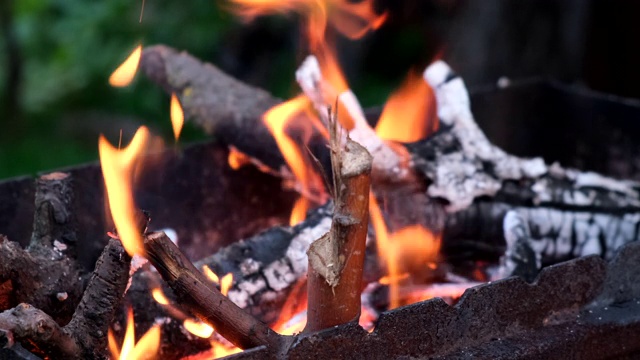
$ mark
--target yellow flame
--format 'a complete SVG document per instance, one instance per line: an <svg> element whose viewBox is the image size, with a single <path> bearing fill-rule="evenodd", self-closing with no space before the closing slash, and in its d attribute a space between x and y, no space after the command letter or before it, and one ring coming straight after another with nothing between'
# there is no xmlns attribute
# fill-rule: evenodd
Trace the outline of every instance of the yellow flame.
<svg viewBox="0 0 640 360"><path fill-rule="evenodd" d="M166 297L161 288L155 288L153 289L152 290L152 297L153 297L155 301L162 305L169 305L169 301Z"/></svg>
<svg viewBox="0 0 640 360"><path fill-rule="evenodd" d="M202 269L204 274L214 283L217 284L219 283L219 278L207 265L203 265Z"/></svg>
<svg viewBox="0 0 640 360"><path fill-rule="evenodd" d="M407 278L405 274L409 269L422 266L427 267L430 262L437 258L440 247L440 239L426 228L420 225L411 225L390 234L387 229L381 210L374 195L370 193L370 210L371 222L376 234L376 243L379 257L387 270L387 275L383 280L389 284L389 300L391 309L404 305L401 301L400 290L400 282Z"/></svg>
<svg viewBox="0 0 640 360"><path fill-rule="evenodd" d="M121 350L119 352L116 341L111 329L109 329L108 336L109 349L114 359L127 360L146 360L155 358L159 348L160 338L160 327L157 325L152 326L138 342L136 345L135 341L134 322L133 312L131 308L128 308L127 315L127 326Z"/></svg>
<svg viewBox="0 0 640 360"><path fill-rule="evenodd" d="M174 135L176 142L180 135L184 122L184 113L180 102L177 96L173 92L171 96L170 107L170 114Z"/></svg>
<svg viewBox="0 0 640 360"><path fill-rule="evenodd" d="M433 93L430 87L421 75L411 72L405 81L398 90L390 96L385 105L375 130L377 135L382 139L400 142L414 142L424 138L435 130L435 124L431 124L430 120L436 120L437 116L429 116L435 111Z"/></svg>
<svg viewBox="0 0 640 360"><path fill-rule="evenodd" d="M204 338L209 338L213 334L214 330L211 326L205 323L194 319L188 318L184 320L183 325L187 331L199 337Z"/></svg>
<svg viewBox="0 0 640 360"><path fill-rule="evenodd" d="M246 164L250 163L250 159L248 155L240 151L236 148L232 146L229 147L228 163L231 168L237 170Z"/></svg>
<svg viewBox="0 0 640 360"><path fill-rule="evenodd" d="M133 196L133 186L135 171L149 137L149 130L143 126L138 129L131 142L125 149L119 150L111 145L102 134L99 139L99 150L101 166L111 213L119 236L125 248L130 255L145 255L142 237L136 223L136 208Z"/></svg>
<svg viewBox="0 0 640 360"><path fill-rule="evenodd" d="M297 144L286 134L286 129L289 122L296 116L310 107L310 101L304 96L298 96L290 100L275 106L266 112L263 116L265 123L275 139L279 148L295 177L302 187L303 196L309 193L313 183L321 183L321 181L316 173L306 164L305 159ZM296 203L295 212L295 216L292 212L291 223L294 225L293 221L303 221L309 206L309 201L304 200L300 200Z"/></svg>
<svg viewBox="0 0 640 360"><path fill-rule="evenodd" d="M112 73L109 79L109 85L116 87L124 87L129 85L132 81L137 71L141 57L142 51L142 45L138 45L122 64Z"/></svg>
<svg viewBox="0 0 640 360"><path fill-rule="evenodd" d="M233 283L233 274L231 273L227 273L229 274L224 275L220 281L220 286L221 290L220 290L223 295L227 296L228 293Z"/></svg>
<svg viewBox="0 0 640 360"><path fill-rule="evenodd" d="M310 206L308 199L301 195L295 202L290 215L290 219L289 221L291 227L301 222L306 218L306 214Z"/></svg>

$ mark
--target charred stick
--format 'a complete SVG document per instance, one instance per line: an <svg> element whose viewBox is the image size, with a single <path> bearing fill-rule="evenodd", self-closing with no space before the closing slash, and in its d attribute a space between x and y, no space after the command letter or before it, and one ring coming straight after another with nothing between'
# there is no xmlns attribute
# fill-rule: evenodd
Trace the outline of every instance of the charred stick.
<svg viewBox="0 0 640 360"><path fill-rule="evenodd" d="M80 349L78 345L71 335L67 333L48 315L42 311L27 304L23 303L12 309L0 313L0 343L5 343L5 347L11 347L15 342L35 344L37 348L53 358L60 358L79 359Z"/></svg>
<svg viewBox="0 0 640 360"><path fill-rule="evenodd" d="M97 262L96 267L80 302L69 324L65 326L65 330L73 335L82 351L82 358L94 357L106 349L107 341L106 335L109 325L122 298L129 278L129 270L131 259L120 242L111 238Z"/></svg>
<svg viewBox="0 0 640 360"><path fill-rule="evenodd" d="M156 268L175 293L180 303L203 320L213 326L224 337L237 346L244 349L265 345L274 351L281 351L289 337L282 336L271 330L268 326L247 313L222 294L206 278L180 251L176 245L162 232L155 232L145 236L145 248L149 260Z"/></svg>
<svg viewBox="0 0 640 360"><path fill-rule="evenodd" d="M333 219L330 231L311 245L308 252L309 263L308 280L308 303L306 332L313 332L341 324L357 321L360 314L360 294L362 283L368 225L368 211L372 157L365 148L347 137L344 149L340 146L341 140L337 133L335 119L331 124L331 154L334 183L335 201Z"/></svg>
<svg viewBox="0 0 640 360"><path fill-rule="evenodd" d="M58 323L65 323L69 321L82 293L82 282L78 281L79 275L75 257L76 231L76 224L73 212L73 193L71 176L64 173L51 173L37 178L36 185L34 228L29 247L25 250L19 244L0 238L0 283L11 280L11 286L3 287L3 291L10 291L10 294L1 294L3 297L7 295L15 301L5 304L0 310L5 310L20 303L28 303L47 313Z"/></svg>
<svg viewBox="0 0 640 360"><path fill-rule="evenodd" d="M68 173L55 172L38 177L36 181L35 208L33 232L29 247L29 251L37 251L39 247L45 247L49 249L55 246L73 257L77 241L75 216L72 208L73 204L73 189L72 178Z"/></svg>
<svg viewBox="0 0 640 360"><path fill-rule="evenodd" d="M82 359L103 357L107 342L106 337L109 326L116 308L120 302L127 282L130 260L119 241L112 239L105 248L97 263L96 268L80 302L76 309L72 319L66 326L62 327L50 316L36 307L23 303L0 314L0 336L9 347L15 340L24 344L34 343L38 350L53 358Z"/></svg>

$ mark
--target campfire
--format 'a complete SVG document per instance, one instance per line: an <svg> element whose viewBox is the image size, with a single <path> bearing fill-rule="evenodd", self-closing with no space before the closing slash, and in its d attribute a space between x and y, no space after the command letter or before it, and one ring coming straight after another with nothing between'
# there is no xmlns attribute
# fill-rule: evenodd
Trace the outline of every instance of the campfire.
<svg viewBox="0 0 640 360"><path fill-rule="evenodd" d="M140 72L168 93L174 139L164 140L143 125L131 139L98 139L101 164L45 174L34 181L17 180L0 184L0 198L32 199L28 211L14 205L11 213L31 216L32 222L17 221L0 240L0 355L18 359L57 358L169 359L258 358L390 358L409 357L550 358L607 358L640 353L640 249L636 243L640 220L640 183L611 177L609 172L581 171L556 162L511 154L492 142L475 119L500 105L486 94L470 96L463 81L445 61L433 58L425 69L411 71L381 109L364 110L342 72L334 44L336 35L357 40L383 26L389 15L370 1L322 0L229 0L229 10L244 20L280 14L297 14L304 24L306 58L294 72L301 93L284 100L236 80L210 64L163 45L137 47L113 72L108 82L115 87L126 87ZM182 148L179 138L185 121L196 123L217 141ZM543 93L587 99L555 85L541 85Z"/></svg>

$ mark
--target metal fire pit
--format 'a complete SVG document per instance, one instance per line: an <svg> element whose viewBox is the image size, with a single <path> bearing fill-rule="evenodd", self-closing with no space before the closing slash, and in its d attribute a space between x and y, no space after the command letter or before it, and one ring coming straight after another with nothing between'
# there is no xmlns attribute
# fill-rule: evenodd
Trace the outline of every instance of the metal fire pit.
<svg viewBox="0 0 640 360"><path fill-rule="evenodd" d="M637 358L640 354L640 259L640 243L632 243L622 248L617 257L608 264L598 257L592 256L573 260L544 269L532 285L514 277L468 289L455 306L450 306L438 298L414 304L382 314L374 331L370 335L357 325L340 326L300 339L288 352L290 359L322 358L327 359L382 359L405 358L457 359L568 359ZM229 357L229 359L264 359L267 355L266 349L259 348Z"/></svg>
<svg viewBox="0 0 640 360"><path fill-rule="evenodd" d="M468 290L458 304L451 307L438 298L385 313L381 317L374 332L369 334L357 326L337 327L299 340L289 352L290 358L404 358L567 358L594 359L640 355L640 244L629 244L610 265L595 257L583 258L546 268L532 285L519 278L507 279ZM472 91L471 100L475 117L493 143L516 155L525 156L542 155L547 162L559 161L565 166L595 171L619 178L640 179L640 145L635 134L640 134L640 103L596 94L550 82L533 80L516 83L505 89L489 87ZM144 179L136 201L151 212L155 228L173 228L178 233L183 251L194 260L214 252L222 246L276 224L285 222L296 194L280 190L280 181L251 167L233 171L226 164L227 153L223 144L210 143L191 146L179 155L171 151L158 156L153 177ZM102 180L98 164L64 170L72 174L76 188L76 209L80 209L79 249L87 269L91 268L104 244L105 232L110 229L105 220ZM24 244L29 240L33 216L33 178L19 178L0 183L0 233ZM257 348L237 355L233 359L262 358L265 350Z"/></svg>

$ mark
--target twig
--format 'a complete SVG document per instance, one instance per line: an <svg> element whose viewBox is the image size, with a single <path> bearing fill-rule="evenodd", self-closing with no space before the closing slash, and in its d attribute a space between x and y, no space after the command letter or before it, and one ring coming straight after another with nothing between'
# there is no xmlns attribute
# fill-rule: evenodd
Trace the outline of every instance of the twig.
<svg viewBox="0 0 640 360"><path fill-rule="evenodd" d="M245 312L225 296L206 279L163 232L155 232L145 236L145 249L150 261L177 295L178 302L201 319L211 325L224 337L238 347L245 349L265 345L275 352L285 349L291 338L277 334L266 325Z"/></svg>
<svg viewBox="0 0 640 360"><path fill-rule="evenodd" d="M368 221L368 207L372 158L365 148L347 137L345 147L341 146L341 137L338 133L338 122L334 118L330 123L331 145L330 147L335 199L333 220L330 232L311 244L308 252L309 262L308 287L308 316L305 332L313 332L333 326L358 320L360 312L360 294L364 262Z"/></svg>

